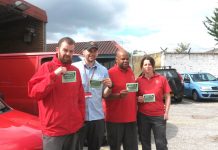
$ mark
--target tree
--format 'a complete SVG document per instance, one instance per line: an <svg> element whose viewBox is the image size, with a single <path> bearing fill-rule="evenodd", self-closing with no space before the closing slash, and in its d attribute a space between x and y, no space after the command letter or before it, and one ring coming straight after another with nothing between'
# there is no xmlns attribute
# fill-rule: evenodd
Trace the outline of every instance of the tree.
<svg viewBox="0 0 218 150"><path fill-rule="evenodd" d="M175 48L175 51L178 53L182 53L187 52L187 49L189 53L191 49L190 47L190 43L186 44L187 43L181 43L183 42L179 43L178 42L178 46L179 47Z"/></svg>
<svg viewBox="0 0 218 150"><path fill-rule="evenodd" d="M214 39L217 43L215 44L218 44L218 8L215 8L214 13L213 11L214 16L210 17L212 18L206 17L206 19L207 20L203 21L204 26L207 28L209 34L214 37Z"/></svg>

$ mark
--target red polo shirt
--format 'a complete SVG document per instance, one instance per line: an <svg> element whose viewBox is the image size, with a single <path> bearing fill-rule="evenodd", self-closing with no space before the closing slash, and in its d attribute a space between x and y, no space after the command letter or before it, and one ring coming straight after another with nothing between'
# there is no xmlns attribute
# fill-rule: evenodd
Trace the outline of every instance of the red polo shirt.
<svg viewBox="0 0 218 150"><path fill-rule="evenodd" d="M155 96L155 102L138 103L138 110L145 115L152 116L160 116L164 115L165 110L164 107L164 101L163 101L165 93L170 93L171 90L167 80L164 76L157 74L154 75L154 76L149 79L148 79L143 76L137 78L138 85L139 87L138 95L141 96L144 94L154 94Z"/></svg>
<svg viewBox="0 0 218 150"><path fill-rule="evenodd" d="M136 93L134 92L129 92L127 96L121 99L106 99L106 121L110 122L121 123L133 122L136 121L136 113L137 111L136 106L137 108ZM135 78L131 68L127 68L129 69L126 71L122 70L116 65L109 70L109 75L113 83L112 93L120 93L120 91L126 89L126 83L136 83Z"/></svg>

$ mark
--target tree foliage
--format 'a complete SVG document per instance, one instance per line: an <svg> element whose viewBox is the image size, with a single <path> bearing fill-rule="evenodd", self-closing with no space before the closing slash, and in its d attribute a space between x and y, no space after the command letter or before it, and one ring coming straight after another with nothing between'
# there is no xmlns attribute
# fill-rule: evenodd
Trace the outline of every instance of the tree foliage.
<svg viewBox="0 0 218 150"><path fill-rule="evenodd" d="M181 53L190 52L191 48L190 47L190 43L184 43L180 42L182 43L178 43L178 47L176 49L175 47L175 51L178 53Z"/></svg>
<svg viewBox="0 0 218 150"><path fill-rule="evenodd" d="M207 28L209 34L214 37L214 39L217 43L218 45L218 8L215 8L214 12L213 13L214 16L209 17L211 18L208 17L207 16L205 21L203 21L204 26Z"/></svg>

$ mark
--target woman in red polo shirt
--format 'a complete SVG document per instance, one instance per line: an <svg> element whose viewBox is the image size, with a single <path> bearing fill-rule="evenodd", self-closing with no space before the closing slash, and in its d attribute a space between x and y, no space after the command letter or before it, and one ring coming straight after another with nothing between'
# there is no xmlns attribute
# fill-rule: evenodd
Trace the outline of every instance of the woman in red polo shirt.
<svg viewBox="0 0 218 150"><path fill-rule="evenodd" d="M137 80L139 88L138 93L138 124L139 132L143 150L151 150L151 130L153 131L156 147L157 150L167 150L166 127L166 121L168 118L168 114L170 106L171 99L170 94L171 89L166 78L163 76L154 72L155 62L153 58L149 56L145 56L141 61L140 66L143 72L142 75ZM164 104L164 100L165 98L165 102Z"/></svg>

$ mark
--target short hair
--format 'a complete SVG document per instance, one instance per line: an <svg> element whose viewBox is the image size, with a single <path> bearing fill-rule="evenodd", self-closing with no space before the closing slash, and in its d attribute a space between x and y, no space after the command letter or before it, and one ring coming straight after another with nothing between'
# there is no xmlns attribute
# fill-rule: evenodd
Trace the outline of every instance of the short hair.
<svg viewBox="0 0 218 150"><path fill-rule="evenodd" d="M68 43L70 45L75 45L75 42L72 38L68 37L65 37L61 38L58 42L58 46L60 49L61 44L64 42Z"/></svg>
<svg viewBox="0 0 218 150"><path fill-rule="evenodd" d="M155 67L155 60L153 59L154 58L148 55L145 55L142 59L140 65L141 70L142 69L144 62L144 60L149 60L153 68Z"/></svg>

